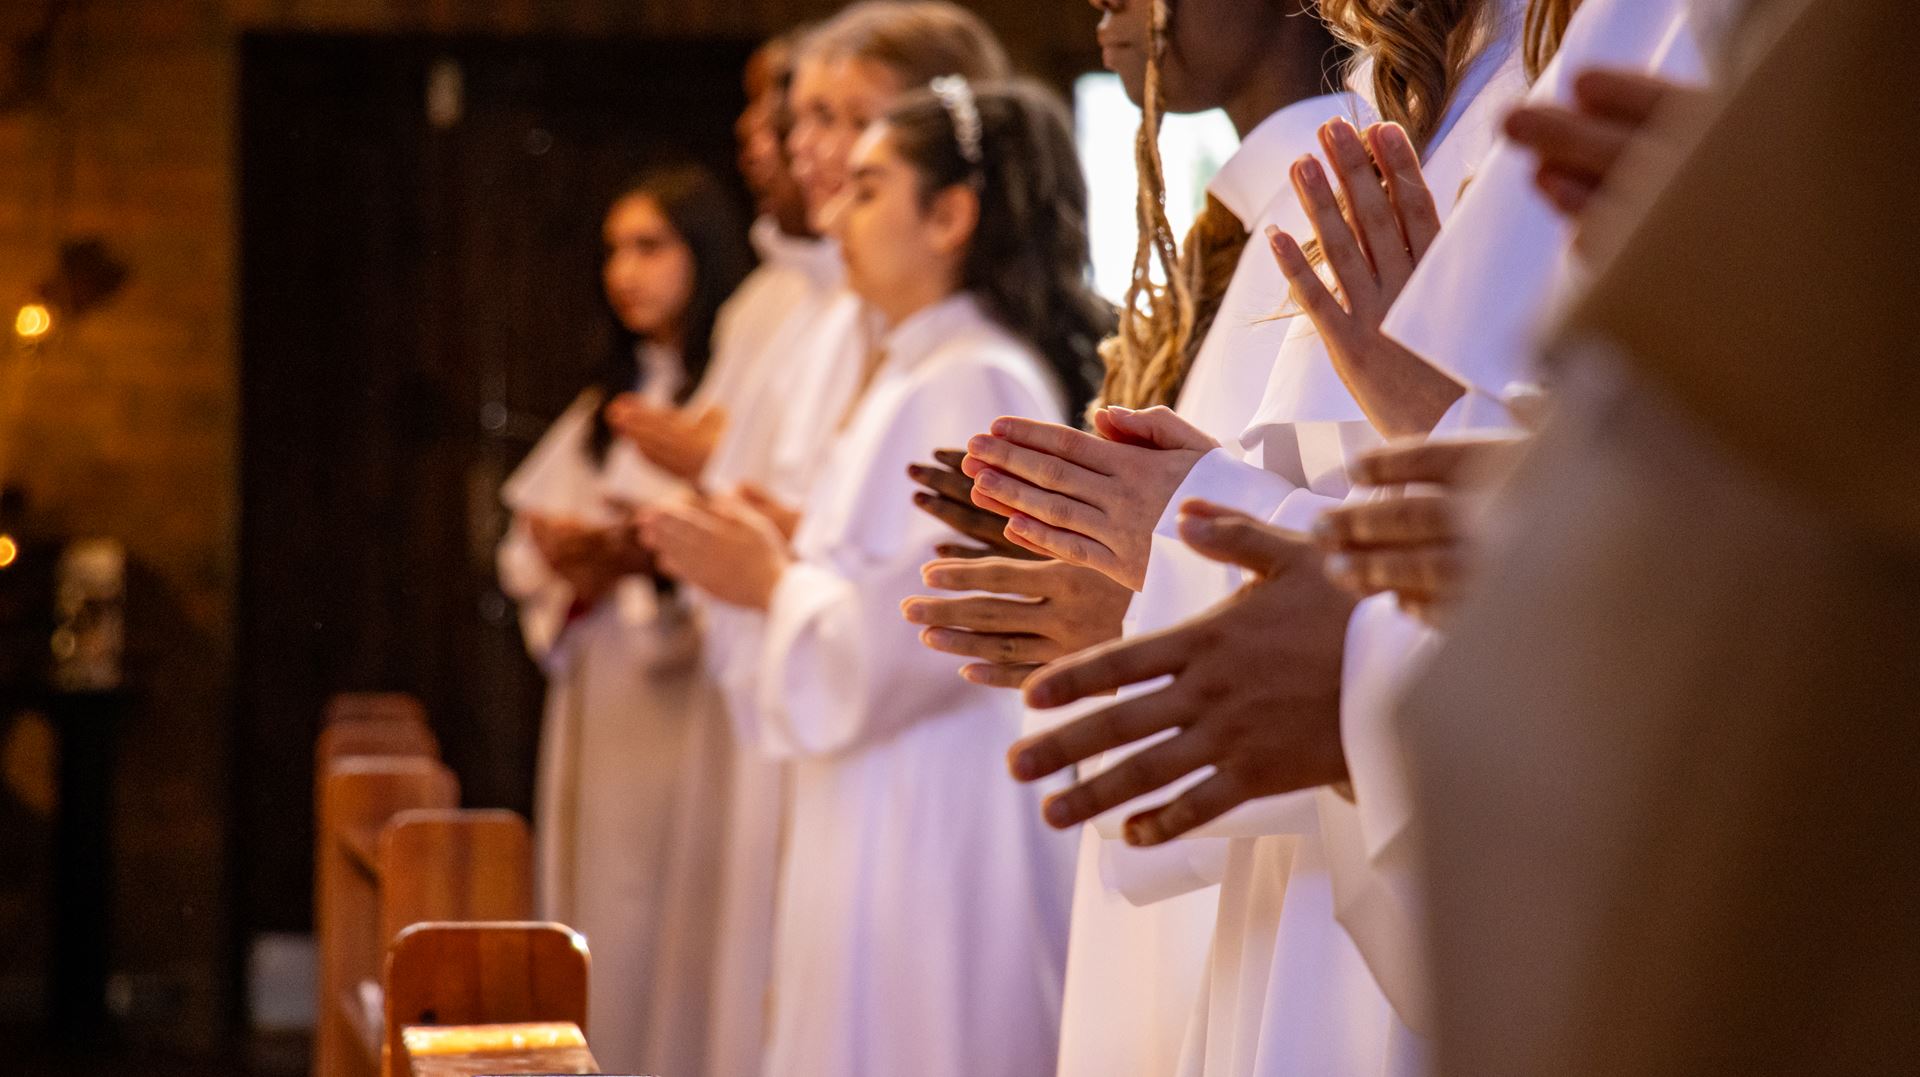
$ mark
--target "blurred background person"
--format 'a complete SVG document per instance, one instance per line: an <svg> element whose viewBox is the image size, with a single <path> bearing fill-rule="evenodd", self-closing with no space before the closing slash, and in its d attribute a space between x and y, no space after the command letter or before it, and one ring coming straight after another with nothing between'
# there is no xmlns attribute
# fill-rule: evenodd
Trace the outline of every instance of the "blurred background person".
<svg viewBox="0 0 1920 1077"><path fill-rule="evenodd" d="M715 947L721 847L734 753L719 699L698 658L698 636L677 589L637 542L627 512L678 489L684 481L642 457L612 431L604 411L616 394L634 392L662 407L687 400L706 369L719 304L738 285L748 266L744 222L711 175L690 166L649 172L627 186L605 216L603 281L612 327L600 376L554 425L501 491L515 521L498 554L502 585L519 601L525 639L550 679L540 749L535 816L539 915L581 930L591 948L596 1057L616 1068L691 1073L701 1070L708 983Z"/></svg>

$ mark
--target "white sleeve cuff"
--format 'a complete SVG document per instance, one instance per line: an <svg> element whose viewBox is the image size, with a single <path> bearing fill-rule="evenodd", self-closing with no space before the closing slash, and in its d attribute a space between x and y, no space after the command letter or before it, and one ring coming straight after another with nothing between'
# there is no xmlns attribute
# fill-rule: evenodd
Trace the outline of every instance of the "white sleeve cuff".
<svg viewBox="0 0 1920 1077"><path fill-rule="evenodd" d="M1224 878L1228 843L1219 839L1175 841L1148 848L1136 848L1117 841L1103 840L1100 844L1100 880L1108 891L1120 894L1134 906L1146 906L1218 884Z"/></svg>
<svg viewBox="0 0 1920 1077"><path fill-rule="evenodd" d="M1178 541L1178 518L1181 505L1192 499L1204 500L1239 510L1260 519L1269 519L1295 487L1285 478L1246 462L1223 448L1215 448L1197 462L1169 500L1155 529L1156 534Z"/></svg>

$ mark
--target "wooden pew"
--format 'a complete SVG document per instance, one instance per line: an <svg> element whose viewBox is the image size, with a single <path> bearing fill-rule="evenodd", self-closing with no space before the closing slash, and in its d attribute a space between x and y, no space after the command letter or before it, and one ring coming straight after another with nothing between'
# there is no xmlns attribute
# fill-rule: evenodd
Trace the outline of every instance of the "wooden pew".
<svg viewBox="0 0 1920 1077"><path fill-rule="evenodd" d="M328 775L334 763L341 758L369 756L439 759L439 746L426 721L424 708L414 697L400 693L342 693L329 700L315 747L313 790L314 890L312 902L317 947L324 954L330 927L326 922L328 904L325 889L338 872L329 868L329 850L334 837L327 832L326 821L333 817L327 805ZM329 1072L320 1065L320 1052L315 1052L314 1073L318 1076Z"/></svg>
<svg viewBox="0 0 1920 1077"><path fill-rule="evenodd" d="M379 844L380 938L390 944L407 926L424 921L519 921L533 918L534 888L530 831L518 813L501 809L417 809L395 814L384 827Z"/></svg>
<svg viewBox="0 0 1920 1077"><path fill-rule="evenodd" d="M369 1021L361 983L378 977L387 939L382 937L378 858L381 830L394 815L410 809L456 807L459 789L453 773L436 759L417 756L346 756L333 759L322 778L316 869L317 894L315 912L319 983L314 1069L315 1077L373 1077L380 1039L377 1022Z"/></svg>
<svg viewBox="0 0 1920 1077"><path fill-rule="evenodd" d="M405 927L393 940L387 955L385 1007L386 1077L451 1077L476 1074L567 1074L599 1072L586 1045L589 958L584 938L570 929L550 922L425 923Z"/></svg>

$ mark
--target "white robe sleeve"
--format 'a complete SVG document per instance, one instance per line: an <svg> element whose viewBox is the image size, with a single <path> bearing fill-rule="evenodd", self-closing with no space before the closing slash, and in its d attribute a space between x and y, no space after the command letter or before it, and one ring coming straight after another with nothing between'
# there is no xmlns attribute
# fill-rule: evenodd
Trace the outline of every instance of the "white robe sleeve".
<svg viewBox="0 0 1920 1077"><path fill-rule="evenodd" d="M920 568L950 534L943 523L915 507L906 468L939 447L960 443L1002 414L1055 419L1060 406L1040 389L1037 377L1019 378L1003 366L961 354L917 372L883 422L851 424L846 436L859 439L854 452L837 454L830 465L864 468L853 503L829 514L825 535L800 535L802 556L783 573L767 612L756 677L755 697L761 748L775 756L828 755L849 751L898 733L901 723L950 712L981 688L959 678L960 659L924 648L899 611L902 600L925 590Z"/></svg>
<svg viewBox="0 0 1920 1077"><path fill-rule="evenodd" d="M535 545L523 521L516 518L496 550L497 572L502 591L517 603L524 643L532 657L551 673L551 663L560 659L557 651L575 596L572 586L552 571Z"/></svg>
<svg viewBox="0 0 1920 1077"><path fill-rule="evenodd" d="M550 672L575 597L572 587L550 568L532 540L521 515L531 513L564 518L580 518L599 487L596 469L583 453L583 446L598 396L584 393L556 420L506 482L501 491L502 503L514 513L513 521L496 550L496 567L502 592L518 605L524 642L533 658Z"/></svg>
<svg viewBox="0 0 1920 1077"><path fill-rule="evenodd" d="M1430 629L1402 613L1391 595L1370 597L1357 608L1349 625L1342 679L1341 732L1354 794L1351 802L1328 789L1320 791L1322 835L1328 851L1336 914L1403 1021L1418 1032L1430 1031L1420 924L1423 915L1412 829L1414 803L1404 747L1393 724L1393 712L1408 675L1422 660L1436 638Z"/></svg>

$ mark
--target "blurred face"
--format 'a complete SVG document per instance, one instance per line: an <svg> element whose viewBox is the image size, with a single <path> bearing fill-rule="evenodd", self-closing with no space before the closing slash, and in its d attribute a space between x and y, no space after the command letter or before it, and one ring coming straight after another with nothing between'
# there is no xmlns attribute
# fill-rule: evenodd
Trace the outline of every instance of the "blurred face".
<svg viewBox="0 0 1920 1077"><path fill-rule="evenodd" d="M785 166L781 155L775 121L780 96L771 71L777 55L767 48L755 53L743 72L743 82L747 103L735 124L739 171L756 200L763 202Z"/></svg>
<svg viewBox="0 0 1920 1077"><path fill-rule="evenodd" d="M603 284L609 304L628 331L648 339L667 340L677 336L694 288L694 266L692 252L651 197L636 194L622 198L611 208L603 224L604 259Z"/></svg>
<svg viewBox="0 0 1920 1077"><path fill-rule="evenodd" d="M1265 50L1282 15L1267 0L1170 0L1170 17L1160 78L1167 111L1185 113L1223 107L1262 61L1272 62ZM1088 0L1101 15L1097 30L1104 66L1119 76L1129 98L1137 105L1143 102L1152 0Z"/></svg>
<svg viewBox="0 0 1920 1077"><path fill-rule="evenodd" d="M960 266L977 219L978 201L970 190L958 186L923 199L919 171L894 152L885 123L874 125L859 138L850 154L847 184L825 207L823 222L828 233L840 242L850 288L895 322L951 293L957 286Z"/></svg>
<svg viewBox="0 0 1920 1077"><path fill-rule="evenodd" d="M816 227L823 225L822 211L847 183L849 160L855 144L869 123L880 117L903 88L897 75L883 65L860 58L802 60L796 69L792 87L793 128L786 141L792 170Z"/></svg>

